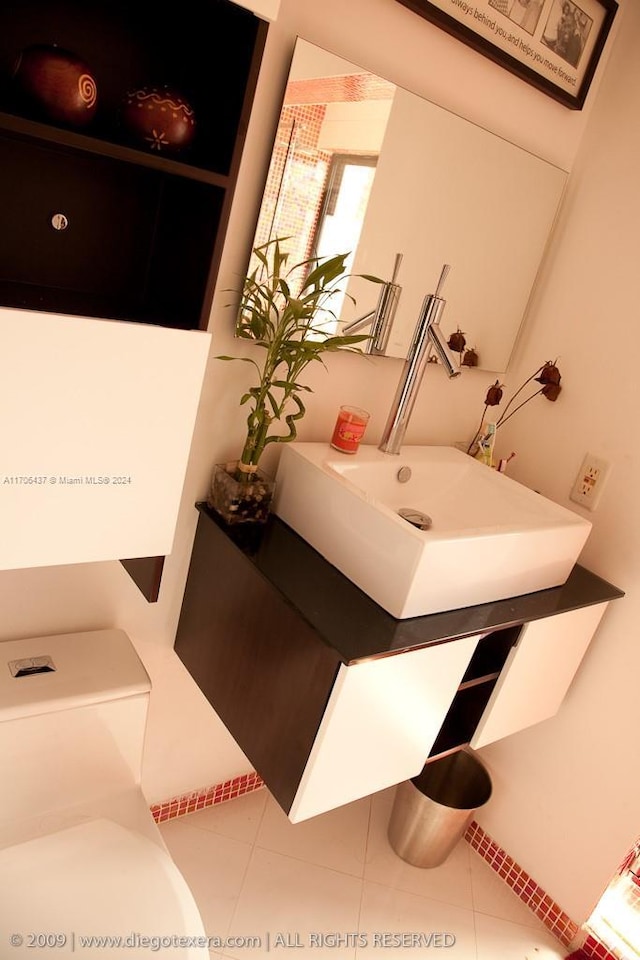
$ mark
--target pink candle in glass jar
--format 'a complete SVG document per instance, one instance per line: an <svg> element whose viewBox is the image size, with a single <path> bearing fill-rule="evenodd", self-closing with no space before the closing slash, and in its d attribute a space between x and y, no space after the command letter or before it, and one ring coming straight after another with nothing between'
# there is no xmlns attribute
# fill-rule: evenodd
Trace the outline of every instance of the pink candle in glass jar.
<svg viewBox="0 0 640 960"><path fill-rule="evenodd" d="M367 411L353 406L340 406L338 415L331 440L331 446L342 452L352 454L356 453L366 428L370 415Z"/></svg>

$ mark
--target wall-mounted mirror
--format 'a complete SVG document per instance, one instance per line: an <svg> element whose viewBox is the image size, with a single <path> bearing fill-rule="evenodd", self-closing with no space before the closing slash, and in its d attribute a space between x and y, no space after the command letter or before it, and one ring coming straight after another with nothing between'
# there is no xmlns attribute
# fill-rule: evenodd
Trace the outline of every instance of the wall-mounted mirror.
<svg viewBox="0 0 640 960"><path fill-rule="evenodd" d="M352 252L349 267L352 274L372 274L389 281L402 255L396 279L401 291L385 355L405 358L425 294L432 293L444 263L452 265L443 296L448 300L441 326L447 337L459 328L477 354L480 369L504 372L526 311L567 180L566 172L472 123L298 37L294 53L253 246L287 235L291 265L308 256ZM377 294L370 284L352 276L339 316L342 326L375 309Z"/></svg>

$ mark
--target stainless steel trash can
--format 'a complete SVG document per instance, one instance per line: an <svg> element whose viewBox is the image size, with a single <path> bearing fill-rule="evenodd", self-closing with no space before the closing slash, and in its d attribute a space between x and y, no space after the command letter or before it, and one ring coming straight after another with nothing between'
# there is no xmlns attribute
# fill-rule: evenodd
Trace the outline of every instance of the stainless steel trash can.
<svg viewBox="0 0 640 960"><path fill-rule="evenodd" d="M418 776L398 785L388 828L388 838L393 849L404 861L419 867L436 867L444 862L466 830L476 810L490 799L492 788L490 776L478 759L469 751L461 750L426 765Z"/></svg>

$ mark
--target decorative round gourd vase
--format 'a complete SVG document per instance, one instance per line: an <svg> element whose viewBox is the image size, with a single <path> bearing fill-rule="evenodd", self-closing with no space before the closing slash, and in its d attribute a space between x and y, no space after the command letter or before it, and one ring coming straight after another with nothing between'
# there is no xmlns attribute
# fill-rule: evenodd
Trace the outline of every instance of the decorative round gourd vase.
<svg viewBox="0 0 640 960"><path fill-rule="evenodd" d="M13 77L16 90L27 106L37 115L47 120L82 128L91 121L95 114L97 106L97 84L88 66L76 54L53 45L36 44L26 48L21 52L15 67Z"/></svg>
<svg viewBox="0 0 640 960"><path fill-rule="evenodd" d="M190 145L194 137L196 124L194 111L190 104L177 92L167 87L144 86L138 89L128 92L124 99L120 114L122 127L133 141L155 152L167 154L178 153Z"/></svg>

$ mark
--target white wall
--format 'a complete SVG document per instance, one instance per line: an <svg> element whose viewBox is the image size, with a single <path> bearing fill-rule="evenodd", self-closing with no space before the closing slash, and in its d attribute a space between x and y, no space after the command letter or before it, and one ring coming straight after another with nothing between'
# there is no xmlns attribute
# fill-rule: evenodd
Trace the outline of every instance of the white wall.
<svg viewBox="0 0 640 960"><path fill-rule="evenodd" d="M172 651L196 520L194 502L205 497L212 464L238 454L245 420L237 401L248 384L248 365L215 361L216 354L241 351L233 338L229 288L236 288L246 265L290 59L298 34L476 121L569 170L572 165L595 98L590 94L583 112L566 109L391 0L282 0L279 19L272 25L241 171L210 326L214 339L201 400L173 552L166 563L159 603L147 605L118 562L5 572L0 574L1 639L112 626L124 628L136 643L154 683L143 783L150 802L247 772L249 764L214 715ZM634 380L603 371L600 320L619 337L631 308L633 202L627 194L635 170L626 162L622 148L609 158L595 135L595 169L581 169L556 256L531 326L536 334L523 345L522 369L539 363L539 353L561 353L566 389L556 407L523 414L517 462L521 476L562 501L585 449L615 458L616 471L597 519L587 563L628 589L638 512L630 495L631 469L638 454L627 438ZM566 841L561 823L582 805L581 822L589 822L589 839L598 847L591 872L581 843L579 863L560 868L547 844L525 843L531 825L521 812L521 797L528 792L527 765L514 760L509 793L503 787L508 763L498 745L488 758L496 769L496 795L504 795L504 816L486 822L498 841L524 855L521 864L575 914L625 848L632 831L631 802L619 788L620 761L631 752L631 729L623 715L632 701L633 676L624 659L633 657L632 598L626 598L610 614L572 693L569 727L564 717L551 722L549 740L564 744L535 781L543 822L555 821L561 850L578 850L578 836ZM299 435L304 441L329 438L339 403L354 403L372 411L367 441L378 442L401 369L401 361L335 356L309 380L315 390ZM427 372L406 442L446 443L468 436L475 429L489 377L474 370L452 383L440 370ZM614 775L615 824L597 831L605 801L602 790L593 792L589 778L591 754ZM598 127L608 149L614 136L633 136L633 102L621 82L620 105L630 124L618 131L615 110L599 111ZM623 241L614 236L610 195L624 211ZM632 364L633 345L617 342L614 361ZM581 901L570 898L577 872L581 874ZM613 729L610 742L599 731L603 715ZM604 376L609 393L593 388ZM607 690L599 682L599 670L606 670ZM607 91L607 104L618 94Z"/></svg>
<svg viewBox="0 0 640 960"><path fill-rule="evenodd" d="M615 46L573 173L565 214L550 259L550 266L514 370L507 375L512 388L541 363L558 355L564 390L555 405L539 397L516 417L510 434L498 434L501 451L517 450L511 475L578 512L583 512L567 496L586 451L611 461L612 470L596 513L586 513L595 524L581 559L585 565L627 592L610 606L558 717L480 751L495 780L495 795L477 820L577 920L584 919L640 830L640 766L638 762L637 715L640 650L637 625L640 614L640 510L637 499L639 459L636 418L640 405L636 356L638 224L640 220L640 129L637 118L640 107L640 7L635 3L623 7Z"/></svg>

